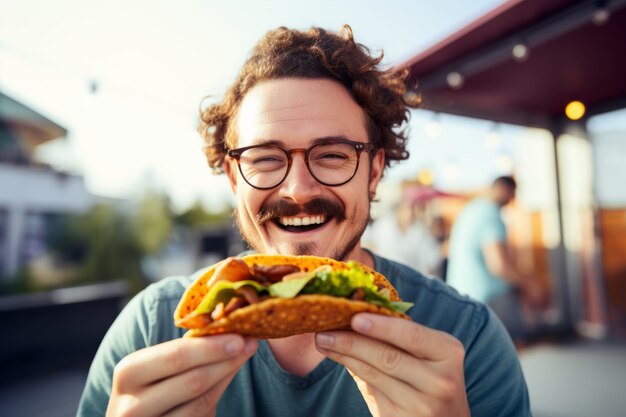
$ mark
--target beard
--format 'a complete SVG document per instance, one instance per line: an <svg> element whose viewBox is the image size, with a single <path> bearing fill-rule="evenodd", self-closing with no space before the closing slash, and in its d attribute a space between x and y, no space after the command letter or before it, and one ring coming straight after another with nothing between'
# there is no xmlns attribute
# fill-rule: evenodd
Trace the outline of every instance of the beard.
<svg viewBox="0 0 626 417"><path fill-rule="evenodd" d="M347 218L343 204L339 201L324 197L313 199L302 205L295 204L283 199L264 203L256 217L255 221L259 226L276 219L284 216L293 216L298 214L321 215L330 216L338 224L346 222ZM338 246L332 247L334 242L323 243L331 250L328 257L341 261L345 260L358 244L370 220L370 207L371 199L368 195L367 212L358 214L348 221L352 228L348 231L349 235L345 242L338 242ZM244 224L240 205L233 212L235 223L242 237L249 247L262 254L266 250L256 232ZM312 241L298 241L281 254L298 256L315 254L319 244Z"/></svg>

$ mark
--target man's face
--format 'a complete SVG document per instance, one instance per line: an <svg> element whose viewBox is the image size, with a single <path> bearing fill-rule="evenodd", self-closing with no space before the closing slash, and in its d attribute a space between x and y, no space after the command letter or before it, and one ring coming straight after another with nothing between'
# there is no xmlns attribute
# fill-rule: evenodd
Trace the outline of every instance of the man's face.
<svg viewBox="0 0 626 417"><path fill-rule="evenodd" d="M253 249L268 254L314 255L342 259L358 259L361 252L359 241L369 219L369 201L374 195L384 167L384 151L377 151L370 168L370 156L365 152L361 153L357 172L353 179L344 185L332 187L321 184L312 177L305 163L303 153L294 153L292 166L285 180L274 189L258 190L246 183L238 170L236 160L226 157L225 169L238 202L236 213L238 225L243 236ZM331 80L287 78L262 82L249 91L242 101L236 123L238 142L236 146L241 147L271 142L280 144L284 149L307 148L321 138L338 137L364 143L368 142L364 112L343 86ZM321 219L321 224L293 225L300 223L318 223Z"/></svg>
<svg viewBox="0 0 626 417"><path fill-rule="evenodd" d="M499 205L503 207L511 202L515 198L516 192L515 188L500 184L497 188L496 195L496 199Z"/></svg>

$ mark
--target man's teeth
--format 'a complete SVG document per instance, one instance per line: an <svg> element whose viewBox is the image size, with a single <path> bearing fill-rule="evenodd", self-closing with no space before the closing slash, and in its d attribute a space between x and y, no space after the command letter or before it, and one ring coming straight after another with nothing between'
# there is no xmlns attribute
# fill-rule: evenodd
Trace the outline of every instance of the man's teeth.
<svg viewBox="0 0 626 417"><path fill-rule="evenodd" d="M326 215L317 215L319 216L299 217L280 217L280 223L284 226L306 226L316 224L323 224L326 220Z"/></svg>

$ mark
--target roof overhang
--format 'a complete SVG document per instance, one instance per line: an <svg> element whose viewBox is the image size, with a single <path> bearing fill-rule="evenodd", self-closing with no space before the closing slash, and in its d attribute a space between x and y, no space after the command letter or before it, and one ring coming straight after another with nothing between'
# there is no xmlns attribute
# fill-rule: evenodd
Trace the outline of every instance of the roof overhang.
<svg viewBox="0 0 626 417"><path fill-rule="evenodd" d="M528 126L552 128L556 120L563 120L565 105L573 100L580 100L587 106L587 116L626 107L626 0L601 1L543 0L510 0L398 67L410 69L410 77L423 101L423 109ZM526 57L514 58L513 51L517 44L528 48ZM608 20L600 21L602 10L609 13Z"/></svg>
<svg viewBox="0 0 626 417"><path fill-rule="evenodd" d="M13 132L15 132L20 139L29 149L56 138L67 136L67 130L28 107L6 95L0 92L0 123Z"/></svg>

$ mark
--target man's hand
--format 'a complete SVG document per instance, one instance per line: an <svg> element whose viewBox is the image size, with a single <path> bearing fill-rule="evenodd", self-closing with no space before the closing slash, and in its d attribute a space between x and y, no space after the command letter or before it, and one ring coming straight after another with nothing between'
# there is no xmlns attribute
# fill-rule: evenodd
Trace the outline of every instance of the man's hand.
<svg viewBox="0 0 626 417"><path fill-rule="evenodd" d="M550 292L533 276L528 276L524 282L524 284L521 288L521 294L525 301L529 303L532 307L539 308L545 308L549 306L550 300Z"/></svg>
<svg viewBox="0 0 626 417"><path fill-rule="evenodd" d="M316 337L317 349L326 356L346 367L355 380L372 414L377 417L390 416L470 416L464 381L464 349L462 344L449 334L431 329L410 321L373 314L362 313L355 316L351 322L355 332L341 331L318 333Z"/></svg>
<svg viewBox="0 0 626 417"><path fill-rule="evenodd" d="M257 342L253 339L245 339L239 335L230 334L217 336L198 338L182 338L136 351L126 357L116 366L113 376L112 391L107 410L107 417L118 416L214 416L217 403L222 394L238 370L257 349Z"/></svg>

